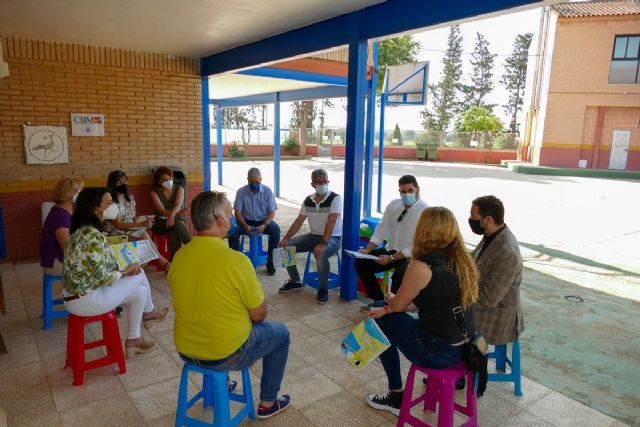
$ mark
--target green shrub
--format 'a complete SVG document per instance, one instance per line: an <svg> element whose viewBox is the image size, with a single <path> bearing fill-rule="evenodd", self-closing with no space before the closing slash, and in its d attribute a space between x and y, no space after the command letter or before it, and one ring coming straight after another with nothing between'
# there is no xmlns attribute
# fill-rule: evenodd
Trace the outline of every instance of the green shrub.
<svg viewBox="0 0 640 427"><path fill-rule="evenodd" d="M299 144L297 140L292 138L287 138L283 143L285 152L290 155L295 156L299 154Z"/></svg>
<svg viewBox="0 0 640 427"><path fill-rule="evenodd" d="M236 141L233 141L229 146L229 153L230 157L235 158L241 158L245 156L245 151L241 148L240 147Z"/></svg>

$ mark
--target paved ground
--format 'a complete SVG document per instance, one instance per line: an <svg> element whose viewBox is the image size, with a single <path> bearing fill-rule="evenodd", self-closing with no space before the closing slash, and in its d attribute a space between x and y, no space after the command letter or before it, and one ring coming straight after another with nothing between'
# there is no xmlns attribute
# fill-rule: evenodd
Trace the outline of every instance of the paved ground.
<svg viewBox="0 0 640 427"><path fill-rule="evenodd" d="M37 262L0 265L7 298L7 314L0 317L0 330L5 338L9 353L0 357L0 406L6 410L10 427L33 426L107 427L173 426L182 363L176 352L173 337L173 311L166 321L143 331L143 336L155 339L159 345L153 352L127 360L127 374L117 376L115 367L103 367L86 372L84 386L73 387L71 371L64 369L66 321L55 318L51 331L41 331L40 313L42 272ZM360 303L356 301L349 303L339 300L337 291L331 291L329 304L316 305L314 292L308 287L295 294L281 295L276 292L286 275L281 271L271 278L259 268L258 275L264 287L269 310L268 319L286 322L292 341L282 391L292 395L292 407L285 413L268 420L242 423L262 427L351 427L396 426L395 416L368 408L364 399L365 394L383 391L387 387L385 375L377 361L360 371L351 367L339 352L339 342L365 315L358 310ZM623 423L528 378L523 378L524 397L514 397L512 387L504 383L491 383L484 397L478 403L479 425L483 427L625 427ZM172 305L164 273L149 273L154 302L161 307ZM252 389L256 398L259 388L259 377L262 365L258 363L251 368ZM94 339L101 336L100 326L87 328L86 334ZM189 386L191 396L200 389L200 380L194 376ZM192 412L192 416L211 416L211 410L203 412L199 405ZM126 325L123 317L120 321L121 334L125 333ZM402 368L406 376L409 364L403 359ZM100 350L91 350L90 357L98 357ZM418 380L416 395L422 385ZM236 373L231 378L240 380Z"/></svg>
<svg viewBox="0 0 640 427"><path fill-rule="evenodd" d="M447 206L455 213L468 244L475 245L479 239L466 225L471 200L478 195L493 194L504 200L506 210L506 221L519 239L526 267L522 292L527 329L522 340L524 372L528 377L599 410L633 424L640 425L640 340L638 332L640 317L640 223L637 216L640 205L640 181L523 175L499 167L459 164L390 161L385 163L382 207L397 195L397 178L406 173L415 175L421 184L422 194L429 204ZM281 202L277 220L286 227L297 213L295 209L304 197L313 191L309 184L311 170L322 167L328 170L332 188L343 194L343 164L341 160L315 159L282 162L281 195L287 199ZM273 183L273 161L244 161L224 163L225 186L233 189L243 185L247 168L254 166L261 168L266 185ZM579 296L584 302L577 304L570 302L564 296Z"/></svg>

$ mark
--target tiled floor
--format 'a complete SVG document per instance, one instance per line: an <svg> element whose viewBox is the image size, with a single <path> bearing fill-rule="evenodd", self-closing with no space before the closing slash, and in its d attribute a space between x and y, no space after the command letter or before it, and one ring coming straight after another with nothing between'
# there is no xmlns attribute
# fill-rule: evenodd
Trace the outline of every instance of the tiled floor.
<svg viewBox="0 0 640 427"><path fill-rule="evenodd" d="M40 330L41 271L36 262L13 265L0 264L7 304L7 314L0 317L0 325L9 353L0 357L0 406L7 411L9 426L173 426L181 366L172 339L172 318L143 332L159 344L154 352L127 361L127 374L117 376L116 368L106 367L87 372L84 386L73 388L70 370L64 370L66 322L55 319L52 329L46 332ZM313 290L306 288L296 294L280 295L277 290L284 278L283 271L270 278L259 268L258 275L264 286L269 309L268 319L285 322L290 329L292 344L282 392L292 395L292 409L270 420L254 422L259 426L394 426L396 417L369 408L363 399L366 393L383 391L386 387L385 375L379 364L375 363L360 371L353 368L344 361L338 349L340 340L364 315L358 311L360 303L340 301L336 291L330 292L330 302L323 306L316 305ZM480 426L624 426L618 421L525 378L523 397L515 398L509 385L490 383L486 395L478 401ZM170 306L170 293L163 273L150 272L154 301L159 306ZM252 368L253 391L257 395L261 363ZM89 328L92 336L100 336L100 329ZM189 384L192 391L199 389L198 381ZM408 364L404 360L403 370L407 372Z"/></svg>

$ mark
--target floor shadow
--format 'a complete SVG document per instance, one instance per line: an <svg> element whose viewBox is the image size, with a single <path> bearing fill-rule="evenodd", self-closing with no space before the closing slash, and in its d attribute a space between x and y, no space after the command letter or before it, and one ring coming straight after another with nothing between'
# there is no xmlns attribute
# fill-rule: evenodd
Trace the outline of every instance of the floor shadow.
<svg viewBox="0 0 640 427"><path fill-rule="evenodd" d="M635 277L640 277L640 274L607 264L604 264L593 260L575 255L565 251L549 248L542 245L538 245L521 242L519 242L520 246L533 250L552 257L566 260L591 267L603 269Z"/></svg>
<svg viewBox="0 0 640 427"><path fill-rule="evenodd" d="M521 293L525 322L525 330L520 340L522 347L523 375L589 406L632 425L640 425L640 368L640 337L637 326L640 315L640 304L632 300L622 298L579 286L530 269L525 269ZM565 296L578 296L579 298L565 298Z"/></svg>

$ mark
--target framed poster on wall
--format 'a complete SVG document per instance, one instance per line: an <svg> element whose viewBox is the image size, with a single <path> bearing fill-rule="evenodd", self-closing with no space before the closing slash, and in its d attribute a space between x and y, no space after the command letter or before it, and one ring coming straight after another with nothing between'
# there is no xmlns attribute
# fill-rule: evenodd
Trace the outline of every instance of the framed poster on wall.
<svg viewBox="0 0 640 427"><path fill-rule="evenodd" d="M65 126L41 126L23 125L23 138L27 165L38 164L69 164L67 129Z"/></svg>

